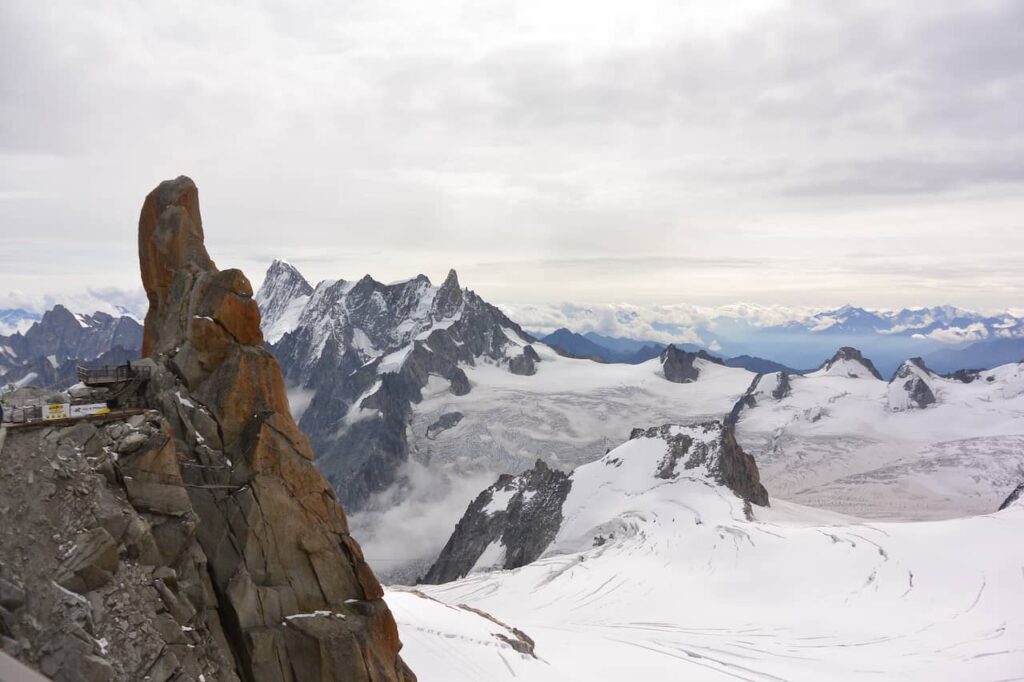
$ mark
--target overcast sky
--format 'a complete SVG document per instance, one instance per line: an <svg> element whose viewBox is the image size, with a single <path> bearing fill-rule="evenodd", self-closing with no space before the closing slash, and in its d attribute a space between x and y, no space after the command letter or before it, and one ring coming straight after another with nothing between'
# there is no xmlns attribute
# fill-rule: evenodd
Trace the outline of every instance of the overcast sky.
<svg viewBox="0 0 1024 682"><path fill-rule="evenodd" d="M313 279L372 275L386 282L424 272L437 282L454 266L462 281L495 302L769 303L895 306L949 303L984 309L1020 307L1024 298L1024 2L831 2L635 0L613 2L549 0L445 2L376 0L231 2L3 0L0 17L0 303L109 287L137 290L136 224L143 196L162 179L185 173L198 182L209 250L220 267L243 267L257 286L272 257L288 258Z"/></svg>

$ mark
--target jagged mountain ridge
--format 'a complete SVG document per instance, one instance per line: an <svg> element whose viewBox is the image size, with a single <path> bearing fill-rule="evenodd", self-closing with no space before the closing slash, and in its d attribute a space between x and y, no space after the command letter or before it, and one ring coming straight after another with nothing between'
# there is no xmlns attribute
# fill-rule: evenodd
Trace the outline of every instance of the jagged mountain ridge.
<svg viewBox="0 0 1024 682"><path fill-rule="evenodd" d="M85 315L73 313L61 305L57 305L32 324L26 331L0 337L0 383L31 381L45 386L64 387L75 382L74 369L75 365L97 360L113 364L137 358L142 342L142 326L132 317L125 315L117 317L101 312Z"/></svg>
<svg viewBox="0 0 1024 682"><path fill-rule="evenodd" d="M619 494L624 490L637 493L660 480L667 485L681 480L705 480L710 484L724 487L748 504L769 505L768 493L760 482L756 462L737 445L730 422L705 422L686 426L676 425L634 429L626 445L613 449L601 459L581 466L567 476L550 470L540 460L535 467L517 476L504 476L480 494L468 508L439 556L424 578L425 583L438 584L456 580L478 570L513 569L529 564L541 557L559 535L565 519L576 521L573 510L608 488ZM595 547L604 544L615 531L614 525L603 524L593 529L578 529L590 534ZM642 450L649 469L636 468L637 452ZM661 455L652 460L649 450ZM685 495L681 495L680 503L685 505Z"/></svg>
<svg viewBox="0 0 1024 682"><path fill-rule="evenodd" d="M506 305L502 307L515 319L542 335L563 327L596 341L606 333L627 340L654 340L666 344L684 341L729 357L748 355L766 357L792 368L808 368L838 346L855 346L871 356L883 374L889 375L908 357L921 356L934 368L945 373L965 367L993 367L1024 358L1024 319L1012 311L992 314L970 311L950 306L896 310L871 310L850 305L828 310L742 304L714 308L691 305L640 306L630 305L579 306L567 304Z"/></svg>
<svg viewBox="0 0 1024 682"><path fill-rule="evenodd" d="M290 385L313 395L300 417L300 425L310 435L320 466L346 505L358 510L370 496L395 484L398 470L408 459L407 422L431 375L444 378L452 395L464 395L472 389L462 367L484 362L502 366L512 374L533 375L540 360L531 345L536 340L468 288L461 287L454 269L440 286L435 286L423 275L395 284L381 284L368 275L357 281L338 280L321 282L311 289L295 268L278 261L272 265L255 299L270 314L265 327L279 337L271 346Z"/></svg>

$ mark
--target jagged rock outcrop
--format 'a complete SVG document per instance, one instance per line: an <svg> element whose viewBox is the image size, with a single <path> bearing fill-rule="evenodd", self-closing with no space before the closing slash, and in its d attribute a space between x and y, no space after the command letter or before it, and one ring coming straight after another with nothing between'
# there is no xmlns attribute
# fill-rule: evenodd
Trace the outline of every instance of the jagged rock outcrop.
<svg viewBox="0 0 1024 682"><path fill-rule="evenodd" d="M789 374L785 372L775 372L766 374L757 374L745 392L734 405L732 409L725 419L726 427L734 430L739 421L741 414L744 409L757 407L759 400L771 399L777 401L787 397L792 394L792 386Z"/></svg>
<svg viewBox="0 0 1024 682"><path fill-rule="evenodd" d="M542 360L531 345L525 345L520 355L512 357L509 361L509 370L514 374L525 376L531 376L537 373L537 369L536 365Z"/></svg>
<svg viewBox="0 0 1024 682"><path fill-rule="evenodd" d="M722 360L711 355L702 350L695 352L689 352L681 350L670 344L661 353L659 357L661 362L664 376L667 380L676 383L689 383L697 380L700 373L699 366L694 363L699 359L718 364L723 364Z"/></svg>
<svg viewBox="0 0 1024 682"><path fill-rule="evenodd" d="M983 369L960 369L953 372L942 375L945 378L952 379L965 384L969 384L978 379L985 370Z"/></svg>
<svg viewBox="0 0 1024 682"><path fill-rule="evenodd" d="M889 408L895 411L901 411L909 409L922 409L937 402L936 395L931 384L936 375L930 371L919 356L908 360L901 364L890 381L888 391L888 402Z"/></svg>
<svg viewBox="0 0 1024 682"><path fill-rule="evenodd" d="M162 183L145 200L139 223L140 269L150 305L142 351L155 362L147 400L170 420L174 449L182 461L191 505L197 517L197 538L205 554L221 620L244 680L364 679L371 680L415 679L398 656L400 643L381 588L349 532L346 517L329 486L313 465L310 444L291 418L280 366L264 346L259 311L249 282L239 270L218 270L206 251L196 186L186 177Z"/></svg>
<svg viewBox="0 0 1024 682"><path fill-rule="evenodd" d="M751 401L751 406L758 399L770 398L777 401L791 395L792 388L789 374L785 372L774 372L772 373L756 375L745 394Z"/></svg>
<svg viewBox="0 0 1024 682"><path fill-rule="evenodd" d="M463 413L455 411L442 414L436 421L428 426L425 435L429 439L433 440L442 432L455 427L464 417Z"/></svg>
<svg viewBox="0 0 1024 682"><path fill-rule="evenodd" d="M1004 510L1020 502L1024 497L1024 482L1016 487L999 507L999 511Z"/></svg>
<svg viewBox="0 0 1024 682"><path fill-rule="evenodd" d="M767 491L761 483L756 461L740 447L736 440L734 431L735 425L728 420L721 422L709 422L688 426L688 430L698 429L703 434L712 434L718 437L713 441L700 440L675 425L634 429L629 440L640 438L658 438L668 443L668 451L657 472L659 478L671 479L680 474L679 461L685 458L682 470L699 468L716 481L724 485L745 501L762 506L768 506L769 502Z"/></svg>
<svg viewBox="0 0 1024 682"><path fill-rule="evenodd" d="M271 268L256 300L278 320L263 330L274 340L272 351L280 360L289 385L314 394L299 420L304 431L310 435L319 467L349 510L363 509L373 495L393 486L409 456L407 429L414 405L422 400L422 390L432 375L446 380L453 395L465 395L473 389L463 367L485 362L501 365L513 373L529 375L538 371L539 356L531 345L535 340L497 309L460 284L455 270L437 287L422 275L404 282L383 284L368 276L356 281L322 281L308 294L300 275L293 267L277 262Z"/></svg>
<svg viewBox="0 0 1024 682"><path fill-rule="evenodd" d="M468 574L483 559L487 565L480 567L511 569L530 563L538 558L552 541L562 522L562 506L571 488L568 474L548 468L541 459L537 461L534 467L518 476L502 475L495 484L483 491L470 505L439 556L421 582L438 584L455 580Z"/></svg>
<svg viewBox="0 0 1024 682"><path fill-rule="evenodd" d="M617 482L617 471L624 463L617 453L629 449L626 444L611 451L598 461L583 465L568 475L550 469L539 459L534 468L517 476L503 475L471 503L423 582L437 584L451 581L480 570L517 568L541 557L555 542L566 518L565 506L572 496L587 498L595 490L627 490L635 486L654 488L691 477L702 478L706 483L723 485L741 498L748 516L752 515L751 503L767 507L770 499L760 480L755 460L741 449L734 436L734 423L712 421L682 426L676 425L633 429L629 441L645 441L659 456L651 469L639 472L629 465L623 480ZM607 540L607 528L594 527L594 542L599 545ZM577 489L582 480L584 489Z"/></svg>
<svg viewBox="0 0 1024 682"><path fill-rule="evenodd" d="M841 347L833 357L822 364L816 372L819 373L856 378L867 374L879 380L884 380L870 359L864 357L858 349L850 347Z"/></svg>

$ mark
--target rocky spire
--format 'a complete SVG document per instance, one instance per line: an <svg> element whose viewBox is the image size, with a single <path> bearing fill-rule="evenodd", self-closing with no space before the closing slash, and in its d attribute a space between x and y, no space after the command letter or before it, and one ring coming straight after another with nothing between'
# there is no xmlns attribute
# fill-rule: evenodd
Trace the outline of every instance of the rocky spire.
<svg viewBox="0 0 1024 682"><path fill-rule="evenodd" d="M346 516L325 480L313 466L311 446L290 415L280 366L264 347L259 314L250 283L239 270L219 271L205 250L196 186L189 178L182 177L160 184L146 199L139 222L140 267L150 306L146 319L144 353L155 362L147 400L169 419L198 523L197 534L207 560L225 632L236 655L243 680L415 680L400 658L397 630L378 583L349 532ZM296 614L321 614L291 620Z"/></svg>

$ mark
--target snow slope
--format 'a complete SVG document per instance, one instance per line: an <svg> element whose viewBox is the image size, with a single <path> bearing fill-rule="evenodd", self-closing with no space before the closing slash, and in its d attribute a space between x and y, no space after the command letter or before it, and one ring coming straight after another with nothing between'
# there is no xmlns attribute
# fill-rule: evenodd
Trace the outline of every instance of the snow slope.
<svg viewBox="0 0 1024 682"><path fill-rule="evenodd" d="M762 478L773 498L780 498L860 516L910 520L947 518L993 511L1024 475L1024 365L1012 364L985 371L969 385L917 369L934 392L937 403L917 410L900 397L897 386L862 375L856 378L824 372L790 378L790 393L779 401L763 397L741 413L736 435L743 448L757 459Z"/></svg>
<svg viewBox="0 0 1024 682"><path fill-rule="evenodd" d="M411 461L402 469L407 482L398 498L389 492L372 500L365 511L352 516L352 525L369 561L386 581L411 582L434 562L455 525L472 500L500 475L528 470L539 457L553 467L568 470L599 457L628 438L633 428L722 418L744 392L755 375L743 369L730 368L700 359L694 361L701 374L694 383L678 384L664 379L658 358L639 365L607 365L559 356L549 346L532 344L541 359L533 376L512 375L505 366L484 359L463 368L473 388L466 396L452 395L444 379L432 376L423 392L424 400L412 406L412 418L406 433ZM464 415L454 427L439 431L429 428L451 413Z"/></svg>
<svg viewBox="0 0 1024 682"><path fill-rule="evenodd" d="M700 374L698 381L684 385L665 380L657 357L639 365L608 365L560 356L543 344L533 345L541 359L534 376L517 376L492 363L483 362L464 368L473 390L465 396L453 396L442 381L432 382L424 392L424 400L415 406L410 432L413 456L433 462L494 471L519 473L540 456L551 466L567 469L591 461L627 438L633 428L669 423L719 419L730 411L756 375L743 369L727 367L701 359L694 360ZM457 411L464 415L459 424L428 439L425 431L443 414Z"/></svg>
<svg viewBox="0 0 1024 682"><path fill-rule="evenodd" d="M443 618L399 590L387 594L405 644L403 655L422 680L782 680L1019 680L1024 668L1024 511L1020 506L984 516L935 522L872 523L776 500L772 509L756 508L756 520L748 520L740 499L700 474L686 473L668 481L655 475L666 453L665 441L639 438L576 470L561 528L546 555L517 570L477 573L450 584L422 588L427 595L448 605L466 604L520 630L535 641L534 655L509 655L480 630L484 624L468 618Z"/></svg>

